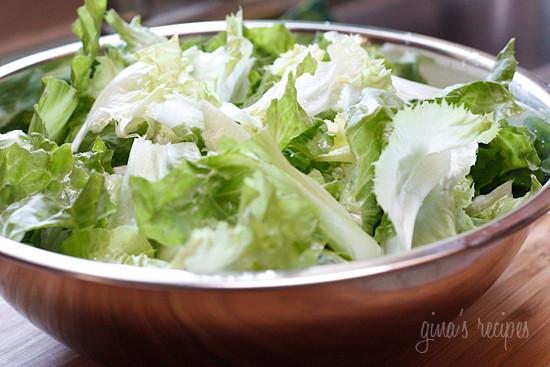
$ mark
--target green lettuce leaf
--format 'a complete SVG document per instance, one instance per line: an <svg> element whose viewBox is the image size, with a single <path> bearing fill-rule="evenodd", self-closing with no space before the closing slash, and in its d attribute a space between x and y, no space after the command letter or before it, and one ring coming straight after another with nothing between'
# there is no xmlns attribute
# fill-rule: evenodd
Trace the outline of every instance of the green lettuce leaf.
<svg viewBox="0 0 550 367"><path fill-rule="evenodd" d="M513 80L516 69L518 63L515 57L515 40L513 37L507 44L504 49L500 51L496 58L495 63L488 78L489 81L499 82L503 82L507 83Z"/></svg>
<svg viewBox="0 0 550 367"><path fill-rule="evenodd" d="M513 95L505 86L500 83L489 81L477 81L456 87L450 90L443 98L450 104L463 105L473 113L480 114L495 113L497 120L508 117L521 112L523 110L517 104Z"/></svg>
<svg viewBox="0 0 550 367"><path fill-rule="evenodd" d="M70 216L65 210L65 203L61 200L53 195L47 195L38 193L15 202L10 205L4 210L0 214L1 231L0 232L2 236L18 241L21 241L27 232L34 230L52 227L69 227L71 220Z"/></svg>
<svg viewBox="0 0 550 367"><path fill-rule="evenodd" d="M266 113L265 124L270 130L273 136L281 149L285 148L290 141L312 126L314 122L302 108L297 100L297 95L292 73L288 78L285 91L281 99L273 99Z"/></svg>
<svg viewBox="0 0 550 367"><path fill-rule="evenodd" d="M134 138L119 138L116 133L115 123L111 123L99 133L88 133L79 148L79 152L83 153L91 151L99 138L112 153L112 156L110 165L113 167L125 166L128 161ZM68 142L73 141L70 138Z"/></svg>
<svg viewBox="0 0 550 367"><path fill-rule="evenodd" d="M226 140L220 149L220 154L205 157L192 164L186 161L171 170L167 176L154 183L138 177L130 177L130 183L136 207L137 220L141 233L164 245L183 245L190 237L194 229L209 226L220 221L225 221L232 225L238 222L238 209L241 198L244 179L259 170L279 190L297 193L301 199L311 203L319 211L321 232L331 240L331 245L340 251L348 253L351 258L366 258L378 255L379 251L378 245L354 222L342 206L314 180L296 170L282 155L273 138L268 132L264 131L240 144Z"/></svg>
<svg viewBox="0 0 550 367"><path fill-rule="evenodd" d="M380 250L378 244L355 223L348 212L314 179L301 173L288 162L278 149L272 137L268 132L264 131L246 142L243 148L250 151L260 159L261 164L256 168L261 170L279 185L287 186L298 193L304 198L316 206L320 214L320 227L323 234L327 237L332 248L336 250L347 254L354 259L364 259L379 256Z"/></svg>
<svg viewBox="0 0 550 367"><path fill-rule="evenodd" d="M494 189L503 183L517 178L516 189L520 191L528 191L531 186L530 174L538 170L541 162L527 128L523 127L510 126L504 123L496 138L487 144L480 145L478 152L476 163L472 168L470 174L474 180L476 187L476 192L485 194ZM524 187L525 180L521 179L527 174L527 187Z"/></svg>
<svg viewBox="0 0 550 367"><path fill-rule="evenodd" d="M172 266L196 272L211 272L225 270L241 271L245 270L292 269L315 265L317 261L317 254L323 246L315 242L319 221L319 214L315 206L301 198L295 193L282 190L269 182L265 176L257 172L245 180L240 204L237 224L231 227L225 222L218 222L214 228L202 228L193 231L188 241L178 253L172 262Z"/></svg>
<svg viewBox="0 0 550 367"><path fill-rule="evenodd" d="M546 120L540 117L534 116L528 116L523 122L524 126L528 129L530 135L533 141L533 144L541 161L540 168L546 175L550 174L550 114Z"/></svg>
<svg viewBox="0 0 550 367"><path fill-rule="evenodd" d="M437 187L428 194L418 212L414 227L414 233L412 241L413 246L417 246L431 243L442 239L451 237L463 232L474 228L474 224L466 212L466 208L471 204L474 193L472 182L469 178L464 178L455 185L450 185Z"/></svg>
<svg viewBox="0 0 550 367"><path fill-rule="evenodd" d="M374 191L374 163L378 160L383 149L387 143L387 137L391 122L393 113L383 108L377 108L374 112L359 119L349 119L345 131L348 142L354 157L354 162L348 170L344 182L340 196L340 201L347 210L351 214L359 220L364 230L370 235L374 235L374 231L382 216L382 211L378 205Z"/></svg>
<svg viewBox="0 0 550 367"><path fill-rule="evenodd" d="M242 183L242 175L225 177L221 174L210 173L196 169L186 161L182 161L179 166L175 167L163 179L153 182L140 177L131 176L129 181L135 206L137 222L142 234L164 245L182 245L187 241L193 229L207 225L209 221L225 219L228 214L227 209L232 209L231 201L236 202L239 194L232 198L223 194ZM221 201L227 199L226 203Z"/></svg>
<svg viewBox="0 0 550 367"><path fill-rule="evenodd" d="M78 19L73 23L72 30L76 37L82 41L82 48L73 58L71 68L71 78L72 84L81 94L86 94L94 62L100 49L99 40L101 33L101 27L107 4L107 0L85 0L85 4L78 9Z"/></svg>
<svg viewBox="0 0 550 367"><path fill-rule="evenodd" d="M280 23L269 27L245 28L244 32L244 36L250 40L253 44L256 52L268 55L275 58L293 48L296 42L294 37L284 24Z"/></svg>
<svg viewBox="0 0 550 367"><path fill-rule="evenodd" d="M375 165L374 191L379 204L391 219L398 237L398 248L393 248L394 251L409 250L413 244L413 237L415 233L415 224L422 220L422 206L429 200L429 196L449 196L468 173L471 167L475 162L478 143L489 143L498 132L498 126L491 115L474 115L463 107L450 105L446 103L426 102L399 111L393 118L393 131L386 146ZM445 221L446 217L435 217L435 221ZM434 227L438 226L439 222L432 222Z"/></svg>
<svg viewBox="0 0 550 367"><path fill-rule="evenodd" d="M95 66L94 73L89 84L89 93L94 99L98 97L101 92L122 70L128 66L128 64L124 57L120 48L111 47L107 47L104 55L96 56L97 65Z"/></svg>
<svg viewBox="0 0 550 367"><path fill-rule="evenodd" d="M323 35L331 41L326 50L331 60L319 62L313 75L307 73L300 76L296 81L296 88L298 92L298 100L303 109L310 115L314 116L331 109L340 110L345 110L360 100L362 88L369 87L384 89L392 89L391 72L385 68L383 60L371 58L365 49L361 45L363 40L357 35L346 35L334 32L328 32Z"/></svg>
<svg viewBox="0 0 550 367"><path fill-rule="evenodd" d="M64 81L50 77L43 78L44 87L44 91L40 99L34 108L35 112L32 118L29 129L29 133L35 132L44 134L47 137L57 143L63 142L67 128L66 124L71 117L78 104L77 90L72 87Z"/></svg>
<svg viewBox="0 0 550 367"><path fill-rule="evenodd" d="M114 9L110 9L105 15L105 20L119 35L131 51L137 51L139 50L155 44L167 41L165 37L157 35L145 27L141 26L141 17L135 16L130 23L125 22Z"/></svg>
<svg viewBox="0 0 550 367"><path fill-rule="evenodd" d="M20 241L26 232L42 228L57 227L77 229L83 229L106 225L109 217L114 213L114 207L111 201L111 194L107 188L103 164L109 164L109 153L99 141L94 151L73 156L68 144L59 146L37 134L33 134L29 137L19 131L9 137L4 134L0 148L0 207L3 235Z"/></svg>
<svg viewBox="0 0 550 367"><path fill-rule="evenodd" d="M478 195L466 209L467 214L472 218L476 225L482 225L511 212L522 205L530 199L540 190L542 186L535 176L531 174L531 188L526 194L520 197L514 198L512 191L512 181L508 181L499 186L489 193L485 195Z"/></svg>
<svg viewBox="0 0 550 367"><path fill-rule="evenodd" d="M159 260L152 259L156 251L146 239L140 235L135 227L125 226L121 226L113 229L97 228L84 231L80 231L73 234L61 244L60 252L67 255L104 262L143 266L159 264Z"/></svg>
<svg viewBox="0 0 550 367"><path fill-rule="evenodd" d="M48 192L38 193L15 202L8 206L0 215L0 223L2 223L2 236L18 241L22 240L26 233L33 230L54 227L78 230L87 230L97 226L102 227L106 226L108 218L114 213L114 206L110 199L110 195L105 186L105 175L93 172L80 192L73 192L73 189L64 189L65 196L60 197L58 192ZM70 193L77 196L69 196Z"/></svg>
<svg viewBox="0 0 550 367"><path fill-rule="evenodd" d="M4 133L13 130L20 130L27 131L30 122L34 111L34 106L40 98L42 91L42 85L40 81L47 75L66 80L70 78L70 67L68 58L61 58L61 59L44 63L44 64L30 68L0 81L0 133Z"/></svg>
<svg viewBox="0 0 550 367"><path fill-rule="evenodd" d="M178 166L182 160L197 161L201 156L200 152L194 143L186 142L174 144L155 144L150 141L141 139L135 139L128 159L128 163L121 183L120 192L117 202L117 211L112 223L117 226L124 225L136 225L136 217L134 204L130 184L131 177L139 177L147 180L151 182L155 182L166 177L173 168Z"/></svg>
<svg viewBox="0 0 550 367"><path fill-rule="evenodd" d="M320 162L316 162L320 157L329 152L329 148L333 145L333 138L329 135L327 127L325 123L319 119L315 119L312 126L291 140L285 147L282 152L288 161L295 167L302 172L307 174L313 169L322 170L326 165Z"/></svg>

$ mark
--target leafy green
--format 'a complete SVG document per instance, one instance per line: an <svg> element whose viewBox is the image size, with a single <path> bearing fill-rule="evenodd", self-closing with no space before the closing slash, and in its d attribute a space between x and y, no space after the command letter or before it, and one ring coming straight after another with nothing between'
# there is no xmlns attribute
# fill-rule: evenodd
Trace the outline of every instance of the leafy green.
<svg viewBox="0 0 550 367"><path fill-rule="evenodd" d="M107 0L85 0L85 5L78 8L78 19L73 23L72 30L76 37L82 41L82 48L73 58L71 66L71 80L72 84L81 94L86 94L94 62L97 55L100 49L99 40L103 18L107 4Z"/></svg>
<svg viewBox="0 0 550 367"><path fill-rule="evenodd" d="M148 140L136 139L133 142L125 172L120 187L117 203L117 212L111 224L120 225L136 225L136 216L134 204L131 191L130 182L131 177L139 177L154 182L164 178L175 167L179 165L182 160L197 161L201 156L200 152L195 144L190 142L186 142L175 144L155 144Z"/></svg>
<svg viewBox="0 0 550 367"><path fill-rule="evenodd" d="M198 170L186 161L182 161L179 166L173 169L163 179L153 182L140 177L130 177L130 184L133 200L135 204L137 221L142 234L164 245L180 245L186 242L194 228L203 226L213 219L224 219L231 211L238 199L238 195L234 196L230 189L239 186L242 181L242 174L238 174L233 177L227 177L229 172L211 172L208 176L208 171ZM231 168L223 168L227 170Z"/></svg>
<svg viewBox="0 0 550 367"><path fill-rule="evenodd" d="M113 154L110 164L114 167L123 166L127 164L134 138L119 138L116 134L114 123L111 123L99 133L91 133L87 134L78 152L87 152L92 150L98 138L100 139Z"/></svg>
<svg viewBox="0 0 550 367"><path fill-rule="evenodd" d="M89 85L89 93L93 98L97 98L102 90L127 66L127 63L120 48L108 47L104 55L98 56L96 57L97 64L94 69L94 73Z"/></svg>
<svg viewBox="0 0 550 367"><path fill-rule="evenodd" d="M521 112L521 108L517 104L513 95L505 86L499 83L490 81L477 81L460 86L450 90L444 98L448 103L463 105L472 112L476 114L481 114L494 113L498 119L507 117L515 114Z"/></svg>
<svg viewBox="0 0 550 367"><path fill-rule="evenodd" d="M471 216L473 220L477 225L481 225L493 220L510 212L522 205L535 195L537 191L541 189L542 186L535 176L531 174L531 188L523 197L514 198L512 191L512 181L508 181L499 186L486 195L481 195L475 198L473 202L466 208L466 212Z"/></svg>
<svg viewBox="0 0 550 367"><path fill-rule="evenodd" d="M167 39L152 32L148 28L141 26L141 17L135 16L130 23L125 22L113 8L105 14L105 20L120 36L126 43L129 48L133 51L139 50L155 44L167 41Z"/></svg>
<svg viewBox="0 0 550 367"><path fill-rule="evenodd" d="M244 32L244 36L252 42L255 48L255 51L268 55L275 58L294 47L295 39L291 32L281 22L270 27L265 27L245 28Z"/></svg>
<svg viewBox="0 0 550 367"><path fill-rule="evenodd" d="M35 107L35 113L32 118L29 129L29 133L36 132L45 134L50 139L58 143L63 141L67 128L66 124L76 108L78 103L77 91L64 81L50 77L46 77L42 80L45 86L43 94Z"/></svg>
<svg viewBox="0 0 550 367"><path fill-rule="evenodd" d="M104 226L108 217L115 211L106 187L103 163L109 164L109 152L98 142L96 150L73 156L68 144L59 146L37 134L28 137L22 133L11 135L11 142L6 142L0 149L0 208L3 226L3 235L21 240L27 231L55 226L56 227L85 229L97 226ZM9 138L4 134L5 141Z"/></svg>
<svg viewBox="0 0 550 367"><path fill-rule="evenodd" d="M359 101L363 88L368 87L387 89L391 89L391 72L385 68L383 60L371 58L367 52L361 45L362 41L358 35L345 35L334 32L328 32L324 35L331 41L327 48L327 52L330 57L330 61L319 61L314 74L305 73L296 79L296 88L298 92L298 100L303 109L310 115L314 116L326 111L333 109L338 111L347 109Z"/></svg>
<svg viewBox="0 0 550 367"><path fill-rule="evenodd" d="M244 180L240 203L237 224L231 227L225 222L220 222L213 228L203 228L193 231L190 238L173 260L173 266L199 272L227 270L239 271L248 270L287 269L301 268L314 265L317 259L316 253L323 247L315 243L319 222L319 214L315 206L301 198L295 193L282 190L269 182L265 176L257 172Z"/></svg>
<svg viewBox="0 0 550 367"><path fill-rule="evenodd" d="M304 173L309 173L314 167L321 168L319 163L315 162L321 155L328 152L329 148L333 143L332 137L328 135L327 126L320 120L315 120L313 125L299 135L290 140L283 150L282 152L288 161L295 167Z"/></svg>
<svg viewBox="0 0 550 367"><path fill-rule="evenodd" d="M376 256L380 253L379 247L373 239L359 228L347 212L336 200L311 177L304 175L293 167L284 157L277 148L271 135L266 132L261 132L248 141L246 145L259 159L270 164L260 164L258 168L265 172L268 176L275 180L281 185L287 185L308 200L318 208L320 215L320 227L323 234L329 239L331 246L339 251L346 253L353 259L363 259Z"/></svg>
<svg viewBox="0 0 550 367"><path fill-rule="evenodd" d="M216 34L216 35L212 37L207 39L203 44L202 49L207 52L212 52L221 47L227 42L227 32L223 31Z"/></svg>
<svg viewBox="0 0 550 367"><path fill-rule="evenodd" d="M154 257L155 250L148 241L144 237L140 236L136 228L128 226L120 226L111 230L103 228L98 228L81 231L72 234L69 238L62 242L60 251L65 254L92 260L115 263L134 265L143 265L148 262L150 258Z"/></svg>
<svg viewBox="0 0 550 367"><path fill-rule="evenodd" d="M517 103L509 87L515 71L514 39L501 52L488 79L442 89L429 86L419 70L424 57L399 51L390 63L391 48L368 45L362 36L335 32L318 33L315 37L291 33L282 22L269 27L244 27L242 10L226 17L226 30L211 36L166 39L142 25L138 16L128 23L113 10L106 12L107 0L85 0L72 29L83 46L74 56L69 69L65 61L26 71L0 82L0 235L47 250L97 261L138 266L182 269L199 273L301 269L310 266L365 259L406 250L470 230L512 211L533 197L550 176L550 129L544 109L532 110ZM100 47L99 39L104 18L125 43Z"/></svg>
<svg viewBox="0 0 550 367"><path fill-rule="evenodd" d="M533 116L529 116L522 122L528 130L530 135L533 140L533 144L541 161L540 169L546 174L550 174L550 122L539 117Z"/></svg>
<svg viewBox="0 0 550 367"><path fill-rule="evenodd" d="M300 105L297 100L296 88L295 88L293 75L289 75L285 91L281 99L273 99L266 113L265 124L270 130L273 136L281 149L285 148L291 140L299 135L313 125L313 121L303 109Z"/></svg>
<svg viewBox="0 0 550 367"><path fill-rule="evenodd" d="M475 165L472 168L470 174L474 180L476 187L476 192L485 194L494 189L498 186L511 179L523 177L528 169L527 177L530 177L531 173L538 170L541 162L527 128L521 127L511 126L504 124L498 133L495 139L487 144L482 144L479 148ZM532 186L528 178L527 187L519 187L520 190L528 190ZM525 181L520 179L515 185L522 185Z"/></svg>
<svg viewBox="0 0 550 367"><path fill-rule="evenodd" d="M502 82L511 82L516 71L516 67L518 63L515 57L515 40L513 37L507 44L503 50L497 55L495 63L488 78L489 81Z"/></svg>
<svg viewBox="0 0 550 367"><path fill-rule="evenodd" d="M38 101L42 92L42 86L40 81L47 75L63 79L69 79L70 70L67 58L48 62L21 72L0 81L0 133L4 133L13 130L21 130L26 131L28 127L34 112L34 106Z"/></svg>
<svg viewBox="0 0 550 367"><path fill-rule="evenodd" d="M375 165L374 191L379 204L391 219L398 237L398 247L391 251L409 250L415 241L413 236L417 236L416 225L422 222L435 227L450 219L447 214L436 215L432 212L422 210L423 206L433 202L437 204L445 198L450 200L455 191L455 187L461 183L475 162L478 143L488 143L497 135L498 127L492 116L474 115L463 107L450 105L446 103L426 102L399 111L393 118L393 130L385 147ZM442 205L441 209L450 210L463 204ZM453 226L460 218L453 217Z"/></svg>
<svg viewBox="0 0 550 367"><path fill-rule="evenodd" d="M340 201L350 213L360 219L363 228L369 235L374 235L374 229L381 219L382 211L379 207L373 190L374 186L374 163L378 160L383 149L387 143L387 135L392 116L385 108L380 108L356 121L350 120L346 127L345 133L355 161L347 173L340 197Z"/></svg>
<svg viewBox="0 0 550 367"><path fill-rule="evenodd" d="M418 212L414 227L414 232L412 242L413 246L418 246L430 243L457 235L457 234L474 228L474 224L466 212L466 208L471 204L474 193L473 186L471 180L467 178L459 179L458 183L449 185L443 185L431 191L426 197Z"/></svg>

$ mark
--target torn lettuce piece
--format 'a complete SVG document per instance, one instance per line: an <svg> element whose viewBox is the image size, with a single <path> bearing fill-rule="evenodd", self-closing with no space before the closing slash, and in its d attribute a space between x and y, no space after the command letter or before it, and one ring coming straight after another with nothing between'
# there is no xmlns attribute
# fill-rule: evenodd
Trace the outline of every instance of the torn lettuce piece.
<svg viewBox="0 0 550 367"><path fill-rule="evenodd" d="M540 170L548 176L550 173L550 113L545 116L527 116L521 123L527 128L541 162L540 166Z"/></svg>
<svg viewBox="0 0 550 367"><path fill-rule="evenodd" d="M488 78L489 81L509 83L513 79L516 69L518 63L515 57L515 38L512 38L507 44L504 49L500 51L496 58L495 63Z"/></svg>
<svg viewBox="0 0 550 367"><path fill-rule="evenodd" d="M113 8L105 14L105 21L115 30L131 51L137 51L155 44L167 41L165 37L156 34L147 28L141 25L141 17L137 16L133 17L130 23L125 22Z"/></svg>
<svg viewBox="0 0 550 367"><path fill-rule="evenodd" d="M313 126L314 122L302 108L297 101L297 94L294 82L294 76L290 74L287 81L285 91L281 98L272 100L270 105L266 113L265 124L271 132L277 143L281 149L285 148L291 140L303 133L304 131Z"/></svg>
<svg viewBox="0 0 550 367"><path fill-rule="evenodd" d="M202 133L206 148L210 151L217 151L221 140L225 138L230 138L236 141L242 141L246 139L250 136L250 132L242 126L231 119L221 111L207 101L201 101L201 108L204 118L204 129Z"/></svg>
<svg viewBox="0 0 550 367"><path fill-rule="evenodd" d="M513 126L503 123L502 127L495 138L487 144L480 145L477 155L477 160L470 173L474 180L476 185L476 192L486 194L494 189L501 184L512 179L517 191L524 193L531 188L531 182L530 175L539 169L541 162L534 144L527 128ZM527 183L522 179L527 174Z"/></svg>
<svg viewBox="0 0 550 367"><path fill-rule="evenodd" d="M308 267L317 264L317 254L323 246L315 240L319 237L319 214L316 207L292 191L288 191L269 182L265 176L258 171L251 176L245 179L239 210L237 224L231 227L225 222L219 222L212 228L202 228L194 230L186 244L179 251L172 262L172 266L196 272L232 271L279 269L285 270Z"/></svg>
<svg viewBox="0 0 550 367"><path fill-rule="evenodd" d="M357 35L345 35L334 32L327 32L324 36L332 42L326 49L331 61L319 62L314 74L305 74L296 79L296 85L298 96L298 101L307 113L313 116L331 109L344 110L359 101L362 89L366 87L373 87L383 89L392 89L391 72L385 68L383 60L373 59L369 56L366 50L362 47L363 39Z"/></svg>
<svg viewBox="0 0 550 367"><path fill-rule="evenodd" d="M394 225L399 242L400 250L410 250L413 243L414 229L418 214L426 200L433 190L445 190L449 192L467 175L471 167L475 162L478 143L489 143L498 133L498 125L491 115L474 115L463 107L448 105L445 101L440 104L435 102L419 104L413 107L406 107L393 117L393 131L386 146L375 165L374 191L379 204L388 215Z"/></svg>
<svg viewBox="0 0 550 367"><path fill-rule="evenodd" d="M154 183L138 177L129 178L136 207L137 220L141 232L150 238L164 245L182 245L189 239L193 230L220 221L235 225L244 179L257 171L262 172L271 183L282 190L298 193L299 197L311 203L319 211L321 232L330 239L332 246L354 258L361 259L377 256L380 250L374 240L360 229L341 205L314 180L304 175L291 166L281 153L273 138L268 132L264 131L240 144L226 140L219 154L205 157L194 163L183 162L160 181Z"/></svg>
<svg viewBox="0 0 550 367"><path fill-rule="evenodd" d="M28 231L52 227L69 227L70 217L65 210L65 203L61 200L53 195L46 195L38 193L15 202L10 205L0 213L0 223L2 223L0 232L2 236L20 242Z"/></svg>
<svg viewBox="0 0 550 367"><path fill-rule="evenodd" d="M130 184L131 177L140 177L153 182L159 181L169 174L172 169L180 164L182 160L195 161L201 158L200 152L195 144L190 142L185 142L174 144L156 144L148 140L140 139L135 139L132 146L129 157L127 166L122 180L117 203L117 211L113 219L114 226L127 225L137 226L134 201L133 202Z"/></svg>
<svg viewBox="0 0 550 367"><path fill-rule="evenodd" d="M34 112L34 106L38 101L43 91L41 80L46 76L51 76L59 79L66 80L70 80L70 60L65 57L35 66L29 68L23 71L18 72L0 81L0 133L5 133L14 130L20 130L27 131L31 119Z"/></svg>
<svg viewBox="0 0 550 367"><path fill-rule="evenodd" d="M154 259L155 251L147 239L141 236L135 227L125 226L121 226L113 229L97 228L73 233L71 236L61 243L60 252L67 255L78 257L86 259L111 263L124 264L142 266L153 266L158 265L160 261Z"/></svg>
<svg viewBox="0 0 550 367"><path fill-rule="evenodd" d="M119 138L116 134L115 127L115 123L111 122L100 133L88 133L79 148L79 153L83 153L92 151L97 139L100 139L113 154L110 164L113 167L126 166L134 138ZM66 142L71 140L68 135Z"/></svg>
<svg viewBox="0 0 550 367"><path fill-rule="evenodd" d="M105 54L96 57L97 64L95 67L94 73L90 81L88 91L89 95L95 99L108 84L124 69L129 65L124 58L120 49L118 48L106 46Z"/></svg>
<svg viewBox="0 0 550 367"><path fill-rule="evenodd" d="M414 233L412 241L412 246L418 246L428 244L442 239L451 237L474 228L474 224L468 215L465 210L472 201L474 193L473 185L471 179L464 178L455 185L437 185L426 197L418 212L414 226ZM400 249L389 249L394 251L398 252Z"/></svg>
<svg viewBox="0 0 550 367"><path fill-rule="evenodd" d="M183 58L186 65L190 66L189 71L191 77L204 83L210 92L218 96L222 102L241 103L247 97L250 84L248 77L249 73L252 68L255 59L252 55L253 49L253 44L243 36L243 31L242 10L234 14L226 17L226 43L211 52L206 52L201 50L196 46L188 49L183 52Z"/></svg>
<svg viewBox="0 0 550 367"><path fill-rule="evenodd" d="M107 0L85 0L85 4L77 9L78 19L73 23L72 30L74 34L82 43L82 49L73 57L71 67L71 80L72 86L78 90L83 95L87 93L93 65L100 49L99 40L101 33L101 27L107 4Z"/></svg>
<svg viewBox="0 0 550 367"><path fill-rule="evenodd" d="M323 164L317 162L330 162L334 156L328 157L329 150L334 144L335 139L331 136L326 124L319 119L315 119L312 126L305 130L299 135L289 141L282 152L289 162L300 171L307 174L312 170L320 169ZM333 160L338 161L338 159Z"/></svg>
<svg viewBox="0 0 550 367"><path fill-rule="evenodd" d="M497 120L512 116L523 111L521 107L516 103L513 95L505 86L500 83L489 81L475 81L467 84L456 86L452 86L446 89L447 93L443 98L450 104L462 105L468 109L473 113L480 114L494 113Z"/></svg>
<svg viewBox="0 0 550 367"><path fill-rule="evenodd" d="M99 133L112 121L116 121L116 131L118 136L127 137L127 127L133 120L142 116L149 100L160 99L160 89L155 89L149 93L140 86L146 82L151 73L153 72L154 66L140 62L131 65L116 76L110 84L100 93L82 126L76 135L72 143L72 147L73 151L78 151L80 145L88 132Z"/></svg>
<svg viewBox="0 0 550 367"><path fill-rule="evenodd" d="M259 53L267 55L273 58L275 58L293 48L296 42L293 34L288 30L284 24L281 23L275 24L270 27L264 27L244 28L244 36L251 41L254 46L254 50Z"/></svg>
<svg viewBox="0 0 550 367"><path fill-rule="evenodd" d="M114 213L114 206L105 185L105 179L104 175L92 172L82 190L74 192L74 188L62 188L61 197L58 192L46 190L24 198L9 205L0 215L1 235L20 242L26 233L33 230L55 227L77 230L84 230L99 226L106 226L108 218Z"/></svg>
<svg viewBox="0 0 550 367"><path fill-rule="evenodd" d="M254 59L252 56L254 46L249 40L244 37L242 9L240 9L236 14L226 17L226 29L227 35L226 46L226 51L229 56L229 60L225 66L217 88L217 94L221 100L236 103L242 102L248 93L249 84L248 75L254 63Z"/></svg>
<svg viewBox="0 0 550 367"><path fill-rule="evenodd" d="M162 179L153 181L140 177L132 176L129 181L136 212L137 222L141 233L163 245L169 246L182 245L187 241L193 229L205 226L219 220L223 220L231 222L237 211L243 179L250 174L251 168L245 165L239 165L232 162L233 154L227 155L215 155L204 157L194 163L183 160ZM246 157L242 157L246 161L250 161Z"/></svg>
<svg viewBox="0 0 550 367"><path fill-rule="evenodd" d="M99 140L92 151L73 155L68 144L60 146L38 134L27 135L21 132L3 135L0 141L0 208L2 219L3 235L21 240L27 232L43 228L56 227L79 229L106 225L107 219L115 211L106 182L108 175L105 171L109 169L110 153Z"/></svg>
<svg viewBox="0 0 550 367"><path fill-rule="evenodd" d="M354 162L346 171L346 175L344 179L340 196L340 201L346 209L361 225L368 234L374 235L374 231L382 216L382 211L378 205L373 189L375 173L374 163L378 160L382 151L386 145L393 113L383 108L378 108L372 113L357 119L352 118L347 121L345 132L349 146L354 158Z"/></svg>
<svg viewBox="0 0 550 367"><path fill-rule="evenodd" d="M34 108L35 112L32 118L29 128L29 133L41 133L56 143L60 143L64 140L67 129L66 125L78 105L78 101L77 90L72 87L64 81L50 77L43 78L44 87L44 91L38 102Z"/></svg>
<svg viewBox="0 0 550 367"><path fill-rule="evenodd" d="M520 197L514 198L512 191L512 181L508 181L496 188L486 195L478 195L473 201L465 210L477 226L479 226L491 221L511 212L521 206L535 195L542 187L540 183L534 175L531 175L532 185L529 191L524 195Z"/></svg>
<svg viewBox="0 0 550 367"><path fill-rule="evenodd" d="M308 45L308 46L297 44L293 48L282 54L270 65L266 68L273 74L281 77L285 74L292 72L296 72L299 65L303 63L307 60L306 65L303 67L303 71L306 72L311 73L315 71L317 63L323 60L325 52L316 45ZM308 66L315 63L315 67L310 67ZM308 56L311 58L307 61ZM299 72L298 76L302 74Z"/></svg>
<svg viewBox="0 0 550 367"><path fill-rule="evenodd" d="M167 141L178 140L178 134L174 131L176 127L183 126L191 128L201 125L201 115L197 102L185 95L186 91L185 86L179 80L184 67L178 40L175 36L170 40L139 51L137 55L138 61L129 66L118 74L99 95L95 101L82 126L76 135L72 143L73 151L78 151L80 145L88 132L99 133L111 122L115 120L117 136L124 138L137 136L143 126L147 127L146 136L152 140ZM200 98L204 96L192 88L194 98Z"/></svg>
<svg viewBox="0 0 550 367"><path fill-rule="evenodd" d="M255 102L249 105L241 111L246 115L244 117L238 116L237 121L247 123L245 117L255 119L264 119L267 110L273 100L280 99L287 89L287 83L290 75L296 75L293 79L307 73L312 75L315 71L319 62L323 57L324 51L319 49L316 45L308 47L300 45L296 45L293 49L277 58L269 68L271 70L268 75L272 75L274 79L266 82L271 87L267 88L262 95L256 98ZM261 122L255 124L261 126ZM276 79L280 74L280 79Z"/></svg>
<svg viewBox="0 0 550 367"><path fill-rule="evenodd" d="M323 234L328 238L332 248L345 253L354 259L365 259L380 256L380 249L377 243L356 224L344 207L333 198L330 193L323 188L312 178L303 174L292 166L279 151L272 137L268 132L264 131L246 142L244 148L254 153L262 163L257 166L272 179L277 181L281 185L287 185L308 200L318 208L320 215L320 227Z"/></svg>
<svg viewBox="0 0 550 367"><path fill-rule="evenodd" d="M72 171L74 164L74 159L67 145L59 147L54 143L44 139L39 134L34 134L29 137L21 132L11 132L1 135L0 164L0 206L2 210L12 203L23 199L33 194L46 190L53 181L56 187ZM79 170L71 183L81 188L86 175Z"/></svg>

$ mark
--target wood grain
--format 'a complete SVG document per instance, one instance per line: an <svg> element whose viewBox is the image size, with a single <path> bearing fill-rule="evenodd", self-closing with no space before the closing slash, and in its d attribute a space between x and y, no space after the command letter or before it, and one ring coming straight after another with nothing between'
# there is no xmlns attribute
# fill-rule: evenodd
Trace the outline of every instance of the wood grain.
<svg viewBox="0 0 550 367"><path fill-rule="evenodd" d="M457 325L466 322L468 330L468 338L435 338L425 354L417 353L414 344L395 349L394 357L386 362L386 366L465 366L469 365L492 366L521 366L544 367L550 366L550 215L539 221L512 264L489 291L454 321ZM0 298L0 366L19 367L27 366L40 367L100 367L101 365L72 351L36 328L20 316ZM485 325L497 322L526 323L529 331L528 338L510 337L505 350L503 337L490 338L483 337L478 327L478 323Z"/></svg>

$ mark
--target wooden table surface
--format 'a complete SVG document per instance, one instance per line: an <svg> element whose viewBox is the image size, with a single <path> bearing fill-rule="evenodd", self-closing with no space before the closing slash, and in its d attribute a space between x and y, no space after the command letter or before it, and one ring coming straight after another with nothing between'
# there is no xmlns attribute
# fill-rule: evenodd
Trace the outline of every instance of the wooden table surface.
<svg viewBox="0 0 550 367"><path fill-rule="evenodd" d="M419 353L416 349L424 350L424 343L414 344L395 351L395 358L385 364L389 366L510 366L550 367L550 214L537 223L522 249L512 264L494 285L475 303L453 322L457 325L466 325L468 336L462 333L456 337L440 337L430 343L426 353ZM72 351L36 328L20 316L0 298L0 366L15 367L100 367L101 365ZM501 331L492 335L481 333L482 326L487 334L489 324ZM505 327L501 329L497 326L497 322L509 327L507 333ZM423 339L419 333L419 342ZM529 334L525 333L525 326Z"/></svg>

